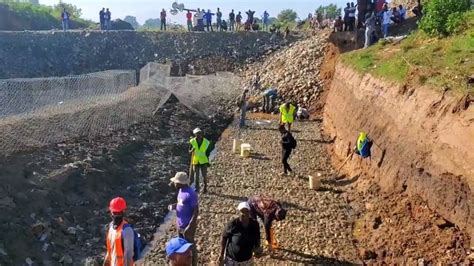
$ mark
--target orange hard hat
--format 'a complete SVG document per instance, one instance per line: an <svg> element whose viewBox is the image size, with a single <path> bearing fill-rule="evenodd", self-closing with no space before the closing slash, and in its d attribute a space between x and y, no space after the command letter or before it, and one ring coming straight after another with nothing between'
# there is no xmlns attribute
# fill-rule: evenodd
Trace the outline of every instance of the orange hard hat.
<svg viewBox="0 0 474 266"><path fill-rule="evenodd" d="M126 201L121 197L117 197L113 199L110 202L109 206L109 210L114 213L118 213L123 212L126 208Z"/></svg>

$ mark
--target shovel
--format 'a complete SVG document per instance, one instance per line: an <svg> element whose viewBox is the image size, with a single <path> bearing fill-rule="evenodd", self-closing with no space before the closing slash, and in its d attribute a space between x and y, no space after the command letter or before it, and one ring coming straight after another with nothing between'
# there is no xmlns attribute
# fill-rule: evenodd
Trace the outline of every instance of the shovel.
<svg viewBox="0 0 474 266"><path fill-rule="evenodd" d="M336 175L333 176L334 181L335 180L339 177L339 173L340 171L350 158L352 157L353 153L354 152L351 152L344 161L342 165L340 166L336 172Z"/></svg>

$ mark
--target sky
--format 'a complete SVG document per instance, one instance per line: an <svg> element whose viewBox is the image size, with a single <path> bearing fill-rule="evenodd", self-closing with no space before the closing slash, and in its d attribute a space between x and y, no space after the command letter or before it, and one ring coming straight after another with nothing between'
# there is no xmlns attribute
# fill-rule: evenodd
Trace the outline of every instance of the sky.
<svg viewBox="0 0 474 266"><path fill-rule="evenodd" d="M200 8L210 9L215 12L218 6L223 13L225 19L231 10L240 11L244 14L246 10L251 9L256 11L256 16L260 18L265 10L272 16L276 16L281 10L289 8L295 10L300 18L306 18L309 12L314 13L314 10L320 5L325 5L334 3L341 7L348 0L226 0L179 0L176 2L185 4L185 8L195 9ZM128 15L135 16L141 25L149 18L159 18L159 14L162 8L169 11L174 0L78 0L64 0L63 2L70 3L75 5L82 9L83 17L94 21L98 21L99 12L102 7L109 8L112 14L112 19L123 18ZM179 13L175 17L168 13L168 21L185 24L185 13ZM51 5L57 4L59 0L40 0L40 4Z"/></svg>

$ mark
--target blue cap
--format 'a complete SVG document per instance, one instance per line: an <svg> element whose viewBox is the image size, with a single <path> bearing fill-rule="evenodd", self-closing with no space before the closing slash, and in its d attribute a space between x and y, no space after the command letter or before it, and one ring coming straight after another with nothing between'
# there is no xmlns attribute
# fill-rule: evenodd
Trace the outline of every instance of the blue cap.
<svg viewBox="0 0 474 266"><path fill-rule="evenodd" d="M183 253L187 251L193 244L192 243L188 243L185 239L177 237L175 238L173 238L167 242L166 247L166 253L168 257L175 253Z"/></svg>

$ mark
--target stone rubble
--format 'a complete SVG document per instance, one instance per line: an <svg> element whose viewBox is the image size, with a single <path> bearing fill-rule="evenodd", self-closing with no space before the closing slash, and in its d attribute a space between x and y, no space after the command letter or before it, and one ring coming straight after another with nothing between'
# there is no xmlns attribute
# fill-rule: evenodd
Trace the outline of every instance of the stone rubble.
<svg viewBox="0 0 474 266"><path fill-rule="evenodd" d="M323 88L323 82L319 78L319 70L322 63L327 42L325 37L317 35L291 44L289 46L267 56L263 62L258 62L251 65L242 73L244 80L244 86L251 84L256 71L259 71L260 75L261 91L271 87L276 87L280 96L282 96L285 101L288 100L296 104L300 104L308 108L312 106L317 100ZM260 92L254 92L255 96Z"/></svg>
<svg viewBox="0 0 474 266"><path fill-rule="evenodd" d="M223 134L217 147L217 156L209 171L210 193L200 195L200 213L198 222L197 241L200 264L205 265L216 261L220 250L220 237L224 227L237 213L235 209L239 201L253 195L264 194L281 201L289 212L285 221L275 223L277 237L280 243L280 249L271 254L267 252L264 256L256 261L258 265L317 264L339 264L360 263L357 251L352 241L352 220L351 211L341 194L345 187L337 187L323 182L322 188L318 191L308 189L308 175L314 173L322 173L322 179L332 175L332 169L325 151L325 142L319 128L320 122L312 121L295 124L295 136L299 143L296 150L290 159L290 163L296 174L295 176L281 176L281 150L275 117L268 123L263 120L250 120L248 128L240 132L233 127L227 129ZM176 235L175 225L170 227L147 255L143 265L162 265L166 263L164 249L166 241ZM232 138L240 138L251 144L254 150L252 157L247 159L240 158L240 156L232 153ZM265 234L262 227L262 239Z"/></svg>

